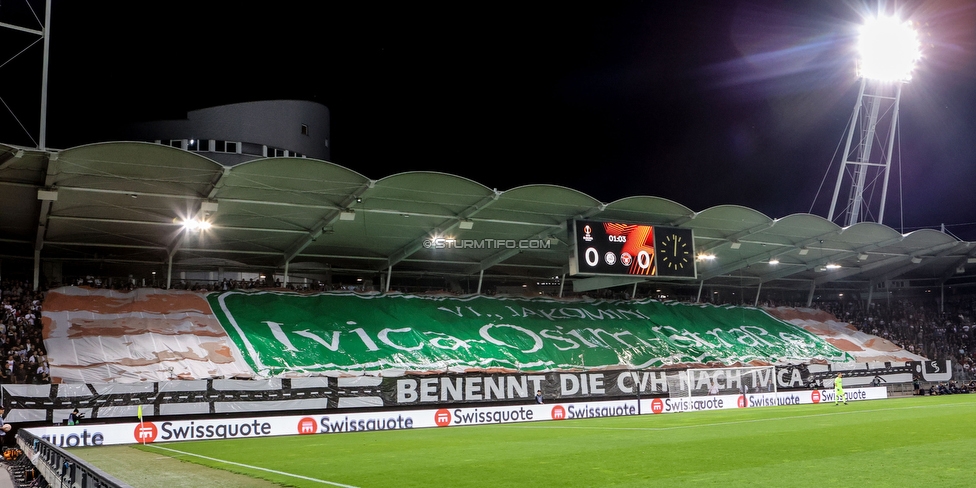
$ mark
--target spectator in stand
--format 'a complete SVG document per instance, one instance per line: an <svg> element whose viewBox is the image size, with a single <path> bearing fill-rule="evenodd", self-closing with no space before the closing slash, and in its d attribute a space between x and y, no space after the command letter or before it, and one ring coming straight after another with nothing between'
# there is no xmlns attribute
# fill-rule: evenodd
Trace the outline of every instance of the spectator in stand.
<svg viewBox="0 0 976 488"><path fill-rule="evenodd" d="M28 384L28 372L26 368L24 363L18 363L14 372L14 383L19 384Z"/></svg>
<svg viewBox="0 0 976 488"><path fill-rule="evenodd" d="M46 360L37 367L33 383L36 384L45 384L50 383L50 370Z"/></svg>
<svg viewBox="0 0 976 488"><path fill-rule="evenodd" d="M859 301L818 303L818 307L833 314L839 319L847 321L860 330L889 340L911 352L930 359L947 359L962 365L966 378L965 365L973 362L976 349L976 336L973 332L973 319L976 315L976 297L968 296L939 303L934 300L899 300L888 302L875 301L865 309Z"/></svg>
<svg viewBox="0 0 976 488"><path fill-rule="evenodd" d="M4 421L3 417L5 413L4 407L0 404L0 449L6 446L7 440L6 434L11 430L12 426Z"/></svg>
<svg viewBox="0 0 976 488"><path fill-rule="evenodd" d="M41 309L44 293L33 291L28 283L5 280L0 282L0 358L7 358L0 367L0 382L6 383L17 382L27 383L37 381L38 377L44 377L46 382L50 382L49 370L44 376L36 373L39 363L38 358L44 358L46 354L43 343L41 320Z"/></svg>

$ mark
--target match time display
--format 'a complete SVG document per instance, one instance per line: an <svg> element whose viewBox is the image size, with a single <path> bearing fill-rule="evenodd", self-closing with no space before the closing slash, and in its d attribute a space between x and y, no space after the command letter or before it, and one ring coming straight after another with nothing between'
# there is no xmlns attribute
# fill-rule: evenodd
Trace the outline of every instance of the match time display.
<svg viewBox="0 0 976 488"><path fill-rule="evenodd" d="M626 223L573 220L575 253L570 262L571 274L598 274L696 278L694 239L692 229L686 229Z"/></svg>

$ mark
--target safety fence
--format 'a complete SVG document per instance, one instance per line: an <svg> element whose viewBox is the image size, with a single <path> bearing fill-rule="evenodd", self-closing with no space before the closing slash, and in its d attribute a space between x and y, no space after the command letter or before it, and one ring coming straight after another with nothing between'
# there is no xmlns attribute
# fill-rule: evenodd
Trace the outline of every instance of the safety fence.
<svg viewBox="0 0 976 488"><path fill-rule="evenodd" d="M26 430L20 430L17 435L17 442L26 457L33 464L39 476L46 480L49 485L70 488L127 488L131 486L124 483L73 455Z"/></svg>

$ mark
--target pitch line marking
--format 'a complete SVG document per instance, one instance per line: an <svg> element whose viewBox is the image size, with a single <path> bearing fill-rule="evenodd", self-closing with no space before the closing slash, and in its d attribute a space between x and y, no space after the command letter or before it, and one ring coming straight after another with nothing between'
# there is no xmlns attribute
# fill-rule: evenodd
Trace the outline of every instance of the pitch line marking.
<svg viewBox="0 0 976 488"><path fill-rule="evenodd" d="M691 428L720 426L781 420L790 420L802 418L812 418L839 415L843 415L884 411L929 408L942 408L954 406L968 406L961 403L946 405L927 405L851 411L843 411L795 416L779 417L722 422L695 424L667 427L608 427L586 426L551 426L520 424L498 424L501 426L513 428L559 429L619 430L652 431L664 431ZM602 417L605 418L619 418L632 416ZM650 414L643 414L639 417L642 417ZM695 413L693 412L681 412L685 413Z"/></svg>
<svg viewBox="0 0 976 488"><path fill-rule="evenodd" d="M197 454L177 450L151 444L146 444L154 448L168 451L185 455L192 456L212 461L251 469L263 471L271 473L305 480L334 486L344 488L359 488L352 485L348 485L309 477L280 471L251 465L224 460Z"/></svg>

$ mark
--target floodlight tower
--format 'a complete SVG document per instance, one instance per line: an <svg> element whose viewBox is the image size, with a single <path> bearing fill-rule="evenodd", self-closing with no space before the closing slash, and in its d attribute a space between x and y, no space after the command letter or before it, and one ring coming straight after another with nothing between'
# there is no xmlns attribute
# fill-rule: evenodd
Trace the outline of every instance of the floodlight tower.
<svg viewBox="0 0 976 488"><path fill-rule="evenodd" d="M846 137L846 143L827 220L843 217L845 227L863 221L873 221L872 203L878 202L880 189L880 202L876 214L878 223L883 223L892 154L897 126L902 86L911 79L911 73L920 55L918 36L909 22L902 22L890 17L879 17L867 21L861 29L858 46L857 74L861 82L857 100ZM850 189L844 208L837 208L844 181L849 181Z"/></svg>

